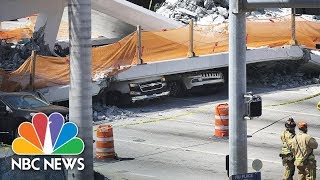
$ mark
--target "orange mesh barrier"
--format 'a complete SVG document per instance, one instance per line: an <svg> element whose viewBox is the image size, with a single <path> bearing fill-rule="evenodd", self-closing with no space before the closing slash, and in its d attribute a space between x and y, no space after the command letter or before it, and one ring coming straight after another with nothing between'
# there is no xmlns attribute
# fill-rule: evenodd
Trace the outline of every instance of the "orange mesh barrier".
<svg viewBox="0 0 320 180"><path fill-rule="evenodd" d="M177 29L161 31L147 32L142 32L142 58L145 63L167 60L178 58L184 58L187 56L189 41L189 28L188 26ZM132 33L120 41L113 44L94 48L92 50L92 75L100 74L109 75L118 73L120 67L133 65L138 63L136 46L137 44L137 33ZM288 45L291 38L291 22L289 18L280 20L274 19L257 21L247 20L247 47L260 47L264 46L273 47ZM222 24L215 26L194 26L194 51L196 55L204 55L228 51L228 24ZM39 88L69 83L69 64L67 58L62 58L37 56L36 71L36 88ZM2 73L2 83L0 91L14 91L26 89L29 81L30 65L30 60L28 60L17 70L10 73ZM298 43L309 48L315 48L315 44L320 42L320 23L307 21L301 18L297 18L296 26L297 30L296 34Z"/></svg>
<svg viewBox="0 0 320 180"><path fill-rule="evenodd" d="M0 31L0 39L6 39L8 43L9 42L17 42L21 40L23 38L31 38L33 33L33 31L29 28L20 28L18 29L6 31Z"/></svg>

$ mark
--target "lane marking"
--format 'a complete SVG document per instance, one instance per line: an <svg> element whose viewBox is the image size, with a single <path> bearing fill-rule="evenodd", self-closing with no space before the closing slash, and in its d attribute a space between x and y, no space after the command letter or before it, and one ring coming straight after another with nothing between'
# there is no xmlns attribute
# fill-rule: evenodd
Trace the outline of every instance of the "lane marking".
<svg viewBox="0 0 320 180"><path fill-rule="evenodd" d="M215 124L211 123L203 123L194 121L182 120L175 119L174 121L180 122L193 124L200 125L212 126Z"/></svg>
<svg viewBox="0 0 320 180"><path fill-rule="evenodd" d="M193 102L210 103L210 101L206 101L197 99L195 99L181 98L171 97L169 98L175 101L181 100Z"/></svg>
<svg viewBox="0 0 320 180"><path fill-rule="evenodd" d="M139 142L131 141L116 139L116 141L120 141L128 143L133 143L147 145L149 146L162 147L174 150L178 150L191 151L206 154L214 155L218 156L222 156L224 157L228 154L223 153L219 153L215 152L206 151L190 149L188 148L196 146L194 145L193 145L189 147L176 147L172 146L158 145L149 143ZM282 162L281 160L277 161L267 160L268 159L253 158L251 157L247 159L250 160L260 159L263 163L264 162L276 164L282 164ZM317 170L320 170L320 167L317 167ZM201 144L200 144L198 145L203 145Z"/></svg>
<svg viewBox="0 0 320 180"><path fill-rule="evenodd" d="M311 99L315 97L320 96L320 93L315 94L310 96L307 96L307 97L291 101L280 103L276 104L266 105L263 107L268 107L272 106L272 107L276 106L280 106L285 105L293 104L307 100Z"/></svg>
<svg viewBox="0 0 320 180"><path fill-rule="evenodd" d="M125 127L133 125L143 124L147 123L158 122L166 120L170 120L179 118L180 117L184 117L195 113L193 112L189 112L181 114L178 115L170 116L162 118L158 118L142 121L130 123L125 124L115 125L112 127Z"/></svg>
<svg viewBox="0 0 320 180"><path fill-rule="evenodd" d="M167 148L173 150L177 150L190 151L200 153L213 155L226 157L224 156L228 155L226 153L222 153L206 151L201 150L189 149L191 147L178 147L162 145L153 144L149 143L141 142L130 141L126 140L116 139L116 141L120 141L128 143L132 143L146 145L150 146L159 147ZM263 159L259 159L264 162L279 164L282 164L282 161L275 161ZM254 160L258 158L256 158L249 158L247 159ZM190 146L193 147L197 145L195 145ZM203 144L198 144L201 145Z"/></svg>
<svg viewBox="0 0 320 180"><path fill-rule="evenodd" d="M174 150L178 150L181 149L179 150L190 151L194 151L199 152L197 151L201 152L198 150L192 150L188 148L195 146L201 145L205 144L204 143L200 144L191 145L188 147L169 146L163 145L154 144L142 142L132 141L124 140L120 139L116 139L115 141L119 141L128 143L132 143L146 145L150 146L166 148ZM218 155L220 156L224 156L227 154L222 153L218 153L212 152L202 151L205 152L208 154ZM205 143L206 144L210 144L211 142L209 143Z"/></svg>
<svg viewBox="0 0 320 180"><path fill-rule="evenodd" d="M134 173L130 172L127 174L132 174L133 175L146 177L153 178L158 178L156 176L148 175L138 173Z"/></svg>
<svg viewBox="0 0 320 180"><path fill-rule="evenodd" d="M316 93L316 91L312 92L306 92L292 91L284 91L284 93L290 92L291 93L303 95L307 95L308 96L312 93ZM318 89L317 91L319 91Z"/></svg>
<svg viewBox="0 0 320 180"><path fill-rule="evenodd" d="M316 114L306 113L293 111L279 110L267 108L263 108L263 110L275 111L279 112L283 112L293 114L309 115L311 116L320 117L320 114Z"/></svg>

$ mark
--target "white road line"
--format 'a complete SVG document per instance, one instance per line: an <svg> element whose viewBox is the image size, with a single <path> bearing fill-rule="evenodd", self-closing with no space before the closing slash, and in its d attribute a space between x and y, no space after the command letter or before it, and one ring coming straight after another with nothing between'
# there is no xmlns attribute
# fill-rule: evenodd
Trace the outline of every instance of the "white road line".
<svg viewBox="0 0 320 180"><path fill-rule="evenodd" d="M312 92L306 92L292 91L285 91L285 93L290 92L291 93L304 95L308 95L308 96L319 93L320 90L316 90Z"/></svg>
<svg viewBox="0 0 320 180"><path fill-rule="evenodd" d="M161 147L171 149L179 150L190 151L206 154L214 155L218 156L222 156L224 157L228 154L222 153L214 152L198 150L190 149L191 148L178 147L162 145L153 144L149 143L140 142L130 141L126 140L116 139L116 141L120 141L124 142L129 143L141 144L150 146ZM260 159L261 161L266 162L280 164L283 162L278 161L274 161L262 159ZM251 160L257 159L258 158L247 158Z"/></svg>
<svg viewBox="0 0 320 180"><path fill-rule="evenodd" d="M193 102L199 102L207 104L207 103L211 104L212 102L210 101L206 101L197 99L189 98L182 98L170 97L170 99L177 101L177 100L181 100ZM227 103L227 101L225 100L220 100L216 101L213 103L218 104L223 103Z"/></svg>
<svg viewBox="0 0 320 180"><path fill-rule="evenodd" d="M293 111L279 110L267 108L263 108L263 110L267 110L271 111L282 112L293 114L310 115L308 116L311 116L320 117L320 114L313 114L309 113L297 112Z"/></svg>
<svg viewBox="0 0 320 180"><path fill-rule="evenodd" d="M155 176L147 175L138 173L134 173L130 172L127 174L130 174L138 176L146 177L153 178L158 178Z"/></svg>
<svg viewBox="0 0 320 180"><path fill-rule="evenodd" d="M214 127L214 124L212 123L201 123L192 121L180 120L174 119L173 121L181 122L185 123L189 123L199 125L197 124L201 125L210 126ZM273 131L268 131L262 130L261 132L272 134L279 135L282 133L278 133ZM256 131L251 131L253 132L248 131L248 135L253 133L254 132ZM320 137L315 137L313 136L315 139L320 140Z"/></svg>
<svg viewBox="0 0 320 180"><path fill-rule="evenodd" d="M170 149L178 149L186 151L191 151L201 153L225 157L228 154L222 153L221 153L206 151L197 150L181 147L167 146L163 145L159 145L148 143L140 142L130 141L126 140L116 139L116 141L120 141L128 143L133 143L147 145L149 146L162 147ZM282 161L275 161L263 159L259 159L263 162L271 163L276 164L282 164ZM260 158L249 158L247 159L252 160L258 159ZM320 168L317 168L317 170L320 170Z"/></svg>
<svg viewBox="0 0 320 180"><path fill-rule="evenodd" d="M187 123L196 124L210 126L214 126L214 124L212 123L202 123L193 121L179 120L175 119L171 121L175 121Z"/></svg>

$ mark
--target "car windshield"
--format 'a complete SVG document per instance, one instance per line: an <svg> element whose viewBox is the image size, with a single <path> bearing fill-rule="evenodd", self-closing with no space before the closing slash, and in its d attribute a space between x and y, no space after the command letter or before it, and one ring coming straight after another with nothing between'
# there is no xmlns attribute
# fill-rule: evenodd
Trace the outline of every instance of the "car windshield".
<svg viewBox="0 0 320 180"><path fill-rule="evenodd" d="M48 106L49 104L39 99L34 96L30 95L6 95L6 96L2 98L14 108L19 109L35 108L38 107Z"/></svg>

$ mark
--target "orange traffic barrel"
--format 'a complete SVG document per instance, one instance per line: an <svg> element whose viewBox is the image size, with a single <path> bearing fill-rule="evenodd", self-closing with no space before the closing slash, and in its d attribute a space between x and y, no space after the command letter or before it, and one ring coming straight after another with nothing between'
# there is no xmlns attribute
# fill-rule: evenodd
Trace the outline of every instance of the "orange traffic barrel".
<svg viewBox="0 0 320 180"><path fill-rule="evenodd" d="M99 159L108 159L115 158L114 144L113 135L113 129L111 125L100 125L97 129L96 149L96 158Z"/></svg>
<svg viewBox="0 0 320 180"><path fill-rule="evenodd" d="M229 128L228 126L229 116L229 111L228 104L220 104L215 107L215 136L221 137L225 136L229 136L228 132Z"/></svg>

